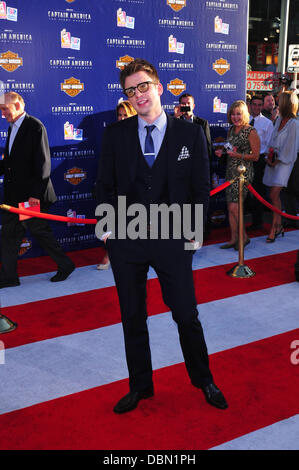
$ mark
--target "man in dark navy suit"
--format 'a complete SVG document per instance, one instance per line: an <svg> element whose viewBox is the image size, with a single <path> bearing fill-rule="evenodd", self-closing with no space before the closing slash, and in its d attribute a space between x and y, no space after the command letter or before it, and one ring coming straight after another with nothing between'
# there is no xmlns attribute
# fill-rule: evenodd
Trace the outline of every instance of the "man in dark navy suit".
<svg viewBox="0 0 299 470"><path fill-rule="evenodd" d="M41 211L48 209L51 203L56 202L56 195L50 178L51 168L51 160L47 134L45 127L39 120L25 112L25 104L22 96L14 92L9 92L1 96L0 108L2 115L10 125L4 153L4 158L0 163L0 174L4 176L4 203L18 208L18 203L28 201L31 207L40 204ZM18 215L8 212L2 212L0 288L19 286L20 282L17 272L17 261L19 249L27 227L46 252L58 265L58 272L51 278L52 282L64 281L75 268L74 264L64 252L55 238L47 220L39 218L31 218L21 222Z"/></svg>
<svg viewBox="0 0 299 470"><path fill-rule="evenodd" d="M204 215L207 211L209 195L209 164L206 141L201 126L195 126L166 115L161 106L161 96L164 90L154 66L143 59L136 59L125 67L120 76L120 82L124 92L137 112L136 116L109 126L104 134L97 183L99 203L113 206L117 210L120 196L125 196L127 206L137 203L148 209L155 204L178 205L189 204L194 213L196 204L202 204ZM198 315L192 272L192 255L195 250L184 250L186 239L171 237L163 239L160 231L157 239L151 236L152 231L151 220L147 219L148 238L116 237L117 233L105 239L118 293L124 333L126 356L129 373L129 392L114 407L115 413L123 413L135 409L140 400L153 396L152 364L147 325L146 290L147 273L150 265L155 269L160 283L164 302L170 308L174 320L177 324L180 342L187 370L192 384L203 391L206 399L210 404L222 409L228 408L222 393L215 384L209 366L209 358L202 328Z"/></svg>

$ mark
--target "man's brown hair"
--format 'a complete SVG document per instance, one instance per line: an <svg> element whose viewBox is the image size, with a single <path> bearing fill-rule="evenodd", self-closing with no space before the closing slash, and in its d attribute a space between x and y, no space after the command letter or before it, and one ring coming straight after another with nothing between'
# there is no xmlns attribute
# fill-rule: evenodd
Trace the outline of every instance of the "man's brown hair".
<svg viewBox="0 0 299 470"><path fill-rule="evenodd" d="M256 100L259 100L263 102L264 99L262 95L253 95L250 101L250 103L252 103Z"/></svg>
<svg viewBox="0 0 299 470"><path fill-rule="evenodd" d="M181 103L181 100L184 98L192 98L194 103L195 99L194 101L194 96L189 93L186 93L182 94L179 98L179 103Z"/></svg>
<svg viewBox="0 0 299 470"><path fill-rule="evenodd" d="M135 59L135 60L131 62L127 65L124 68L120 73L120 83L124 91L125 87L125 81L127 77L136 73L142 71L146 72L153 80L155 82L159 82L159 79L157 71L155 67L150 63L144 59L138 58Z"/></svg>

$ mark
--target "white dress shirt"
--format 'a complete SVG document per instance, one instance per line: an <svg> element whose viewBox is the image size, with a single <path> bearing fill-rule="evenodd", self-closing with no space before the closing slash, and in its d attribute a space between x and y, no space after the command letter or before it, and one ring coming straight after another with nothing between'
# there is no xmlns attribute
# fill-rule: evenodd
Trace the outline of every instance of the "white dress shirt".
<svg viewBox="0 0 299 470"><path fill-rule="evenodd" d="M260 148L260 154L263 154L268 152L269 144L272 134L273 130L273 124L270 120L260 113L257 117L250 116L250 123L253 118L254 120L254 124L253 126L256 130L259 136L261 145Z"/></svg>
<svg viewBox="0 0 299 470"><path fill-rule="evenodd" d="M167 119L165 111L163 110L159 117L151 124L156 126L151 133L154 145L155 154L155 158L157 157L165 135L167 124ZM144 154L145 141L147 132L145 127L149 125L145 120L138 116L138 132L140 144L141 148Z"/></svg>

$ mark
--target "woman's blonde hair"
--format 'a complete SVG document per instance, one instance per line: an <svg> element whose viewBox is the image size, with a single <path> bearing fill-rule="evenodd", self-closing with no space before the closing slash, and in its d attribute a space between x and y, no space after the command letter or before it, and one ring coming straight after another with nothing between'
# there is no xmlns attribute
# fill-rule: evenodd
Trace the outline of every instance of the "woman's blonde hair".
<svg viewBox="0 0 299 470"><path fill-rule="evenodd" d="M129 101L125 100L124 100L120 102L119 103L116 108L116 113L118 116L118 112L121 107L123 107L127 115L127 117L131 117L137 114L136 110L134 108Z"/></svg>
<svg viewBox="0 0 299 470"><path fill-rule="evenodd" d="M296 118L297 113L298 109L298 99L297 94L291 91L286 91L282 93L281 94L279 98L279 112L281 117L284 118L288 117L289 118Z"/></svg>
<svg viewBox="0 0 299 470"><path fill-rule="evenodd" d="M243 100L238 100L234 102L233 102L229 109L227 114L227 118L229 123L232 124L231 117L232 112L237 108L239 108L242 115L242 125L248 125L249 123L250 117L247 105L246 104Z"/></svg>

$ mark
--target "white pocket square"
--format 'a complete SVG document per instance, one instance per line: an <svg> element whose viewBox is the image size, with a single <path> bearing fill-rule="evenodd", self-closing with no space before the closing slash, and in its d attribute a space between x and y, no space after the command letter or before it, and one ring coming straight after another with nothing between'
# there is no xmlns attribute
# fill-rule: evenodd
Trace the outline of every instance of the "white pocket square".
<svg viewBox="0 0 299 470"><path fill-rule="evenodd" d="M187 147L185 146L183 146L180 153L178 157L178 161L185 159L190 158L190 155Z"/></svg>

